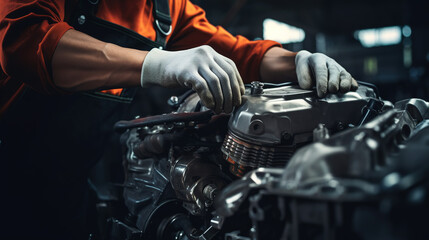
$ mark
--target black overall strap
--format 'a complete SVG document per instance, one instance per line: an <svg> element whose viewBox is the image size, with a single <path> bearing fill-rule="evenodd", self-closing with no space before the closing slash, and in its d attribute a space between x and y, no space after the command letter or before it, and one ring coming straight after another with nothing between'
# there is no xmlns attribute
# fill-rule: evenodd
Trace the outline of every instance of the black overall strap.
<svg viewBox="0 0 429 240"><path fill-rule="evenodd" d="M172 31L172 24L171 26L172 21L170 15L169 4L169 0L153 0L153 4L154 4L153 8L154 16L155 19L154 22L156 33L156 42L160 44L165 44L166 40L166 38Z"/></svg>
<svg viewBox="0 0 429 240"><path fill-rule="evenodd" d="M153 48L165 48L166 42L166 38L171 32L171 21L168 0L153 0L154 8L153 6L154 16L154 26L156 33L156 40L155 42L143 36L132 30L110 22L106 21L95 16L100 0L79 0L79 3L68 23L76 29L100 40L118 45L124 47L142 50L149 50Z"/></svg>
<svg viewBox="0 0 429 240"><path fill-rule="evenodd" d="M87 34L102 41L115 44L124 47L147 51L151 50L153 48L165 48L166 42L166 38L171 32L171 21L169 9L169 0L152 0L154 5L153 8L155 21L154 22L154 26L156 33L156 41L153 41L143 36L132 30L102 19L95 16L100 0L79 0L78 5L75 9L68 22L72 26L77 30ZM110 100L129 102L134 96L136 90L132 88L130 89L124 89L119 97L108 94L98 92L88 93L93 96L100 98L106 98Z"/></svg>

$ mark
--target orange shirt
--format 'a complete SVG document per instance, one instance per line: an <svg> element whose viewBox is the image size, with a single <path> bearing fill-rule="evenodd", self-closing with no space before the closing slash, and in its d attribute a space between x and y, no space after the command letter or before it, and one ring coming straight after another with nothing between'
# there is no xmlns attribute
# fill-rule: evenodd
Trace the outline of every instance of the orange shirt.
<svg viewBox="0 0 429 240"><path fill-rule="evenodd" d="M65 32L72 28L64 19L68 15L73 2L65 0L0 0L0 116L26 86L28 86L44 94L65 94L65 92L55 86L52 80L51 67L52 56L60 39ZM233 36L221 27L215 27L208 22L202 9L187 0L169 0L172 23L172 32L167 38L167 50L182 50L206 44L211 46L219 53L232 59L236 64L245 83L259 79L259 66L263 56L268 49L274 46L282 46L278 43L271 41L250 41L242 36ZM126 27L154 41L156 35L153 24L152 0L101 0L96 16L103 19Z"/></svg>

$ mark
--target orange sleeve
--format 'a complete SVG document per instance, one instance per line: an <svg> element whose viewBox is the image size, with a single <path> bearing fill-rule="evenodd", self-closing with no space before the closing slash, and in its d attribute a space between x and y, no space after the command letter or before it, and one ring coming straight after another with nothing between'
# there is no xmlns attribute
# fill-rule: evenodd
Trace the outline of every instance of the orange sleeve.
<svg viewBox="0 0 429 240"><path fill-rule="evenodd" d="M55 86L52 80L52 76L50 67L53 54L58 43L63 34L72 27L64 22L65 6L65 0L28 0L24 1L8 0L1 0L0 15L0 62L2 70L8 77L21 80L36 90L45 93L52 94L65 92Z"/></svg>
<svg viewBox="0 0 429 240"><path fill-rule="evenodd" d="M242 36L233 36L223 28L219 26L216 27L210 24L206 18L204 10L193 4L189 0L175 1L180 2L181 6L175 6L171 9L175 12L172 13L179 17L176 25L167 46L168 50L181 50L204 45L209 45L214 48L217 52L231 59L235 62L244 82L248 83L252 81L260 80L260 64L264 55L269 48L276 46L282 47L279 43L272 41L265 40L251 41ZM180 10L180 13L174 13Z"/></svg>

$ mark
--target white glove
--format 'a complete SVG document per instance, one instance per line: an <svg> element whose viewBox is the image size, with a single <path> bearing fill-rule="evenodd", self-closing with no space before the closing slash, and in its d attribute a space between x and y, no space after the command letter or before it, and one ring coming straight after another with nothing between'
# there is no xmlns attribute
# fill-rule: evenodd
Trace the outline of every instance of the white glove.
<svg viewBox="0 0 429 240"><path fill-rule="evenodd" d="M313 54L307 51L303 50L298 52L295 60L296 70L299 86L304 89L309 89L316 85L317 93L319 97L323 97L328 93L335 93L339 91L344 92L357 90L358 86L356 80L340 65L336 61L321 53L315 53Z"/></svg>
<svg viewBox="0 0 429 240"><path fill-rule="evenodd" d="M165 87L177 87L181 86L191 88L196 91L200 98L202 104L218 113L223 112L230 113L235 106L241 105L241 97L244 93L244 85L240 75L233 61L219 54L209 46L202 46L186 50L178 51L166 51L154 48L147 55L142 66L141 83L141 87L147 87L153 85L159 85Z"/></svg>

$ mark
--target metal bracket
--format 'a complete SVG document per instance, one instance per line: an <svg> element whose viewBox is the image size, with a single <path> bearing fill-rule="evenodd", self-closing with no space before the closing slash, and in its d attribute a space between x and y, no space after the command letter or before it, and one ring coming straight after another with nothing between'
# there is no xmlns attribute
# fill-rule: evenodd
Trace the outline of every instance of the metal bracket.
<svg viewBox="0 0 429 240"><path fill-rule="evenodd" d="M169 26L169 30L166 32L164 31L160 25L159 21L156 19L155 22L156 25L159 30L163 35L167 36L171 34L172 30L172 26L170 24Z"/></svg>

